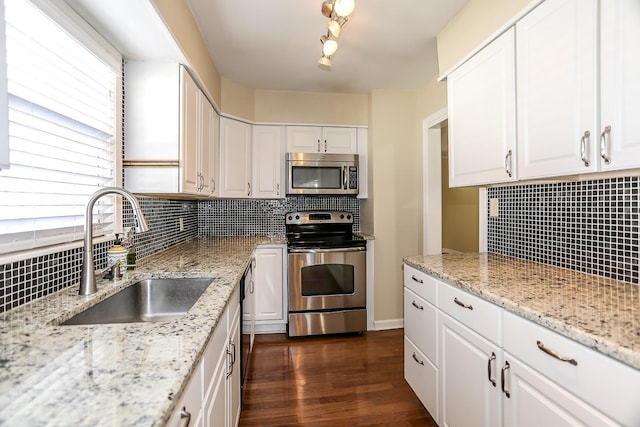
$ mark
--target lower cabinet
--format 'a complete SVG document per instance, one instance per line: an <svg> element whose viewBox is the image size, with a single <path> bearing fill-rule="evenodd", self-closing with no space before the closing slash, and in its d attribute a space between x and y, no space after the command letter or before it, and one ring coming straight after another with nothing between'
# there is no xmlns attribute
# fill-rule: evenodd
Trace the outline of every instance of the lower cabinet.
<svg viewBox="0 0 640 427"><path fill-rule="evenodd" d="M405 344L404 348L405 378L438 425L455 427L476 426L507 426L511 427L546 426L640 426L640 371L635 369L546 328L503 309L489 302L405 265ZM437 358L427 355L437 347ZM422 313L432 309L435 313L425 317Z"/></svg>
<svg viewBox="0 0 640 427"><path fill-rule="evenodd" d="M286 273L286 245L259 245L254 252L255 269L253 273L255 294L255 332L260 333L286 332L287 315Z"/></svg>
<svg viewBox="0 0 640 427"><path fill-rule="evenodd" d="M205 350L202 359L198 364L183 394L177 407L167 425L171 427L187 426L194 427L234 427L238 425L241 407L240 394L240 331L239 327L240 319L239 290L238 288L231 297Z"/></svg>

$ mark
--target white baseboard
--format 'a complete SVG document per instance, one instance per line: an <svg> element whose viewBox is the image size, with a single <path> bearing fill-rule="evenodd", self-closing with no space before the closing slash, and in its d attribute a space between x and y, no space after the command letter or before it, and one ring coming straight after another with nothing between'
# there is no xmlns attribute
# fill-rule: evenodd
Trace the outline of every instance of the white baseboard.
<svg viewBox="0 0 640 427"><path fill-rule="evenodd" d="M377 321L374 321L374 330L381 330L398 329L404 327L404 318L398 319L393 319Z"/></svg>
<svg viewBox="0 0 640 427"><path fill-rule="evenodd" d="M255 327L255 333L258 334L282 333L286 332L286 323L281 323L277 324L264 324L260 325L256 324Z"/></svg>

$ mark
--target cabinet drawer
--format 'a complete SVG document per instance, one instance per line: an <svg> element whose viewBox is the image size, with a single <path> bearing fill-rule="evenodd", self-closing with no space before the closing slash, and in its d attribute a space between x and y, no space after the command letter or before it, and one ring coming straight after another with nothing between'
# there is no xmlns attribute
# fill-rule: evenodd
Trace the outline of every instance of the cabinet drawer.
<svg viewBox="0 0 640 427"><path fill-rule="evenodd" d="M550 330L506 311L504 317L504 349L533 369L596 408L622 425L640 425L640 407L637 400L640 395L640 372L626 365ZM575 360L576 365L566 361L562 361L545 352L539 347L538 343L559 356Z"/></svg>
<svg viewBox="0 0 640 427"><path fill-rule="evenodd" d="M404 365L405 379L435 421L438 422L438 370L414 344L405 335L404 342Z"/></svg>
<svg viewBox="0 0 640 427"><path fill-rule="evenodd" d="M435 307L413 292L405 287L404 300L404 306L405 334L430 360L434 365L438 366L437 355L437 310Z"/></svg>
<svg viewBox="0 0 640 427"><path fill-rule="evenodd" d="M501 345L502 341L501 320L501 309L495 305L455 287L439 281L438 288L438 308L479 334L496 344Z"/></svg>
<svg viewBox="0 0 640 427"><path fill-rule="evenodd" d="M437 303L437 285L438 281L434 278L406 264L404 266L404 285L419 296L435 306Z"/></svg>

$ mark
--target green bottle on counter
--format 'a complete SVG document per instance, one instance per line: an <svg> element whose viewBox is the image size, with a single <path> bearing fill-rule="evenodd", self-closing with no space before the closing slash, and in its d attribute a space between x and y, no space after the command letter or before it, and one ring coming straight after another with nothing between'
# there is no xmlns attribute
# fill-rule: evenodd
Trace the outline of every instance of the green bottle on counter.
<svg viewBox="0 0 640 427"><path fill-rule="evenodd" d="M134 239L134 229L132 228L129 232L127 238L129 245L128 244L127 261L127 271L135 270L136 258L136 251Z"/></svg>

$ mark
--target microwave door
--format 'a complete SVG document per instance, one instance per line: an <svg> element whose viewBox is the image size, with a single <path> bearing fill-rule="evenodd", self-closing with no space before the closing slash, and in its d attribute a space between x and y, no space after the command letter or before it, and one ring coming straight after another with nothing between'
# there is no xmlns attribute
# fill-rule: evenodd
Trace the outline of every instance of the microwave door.
<svg viewBox="0 0 640 427"><path fill-rule="evenodd" d="M288 185L290 194L344 194L346 189L345 185L348 181L348 176L345 172L348 168L344 163L338 162L320 162L313 164L306 162L291 162L289 169Z"/></svg>

